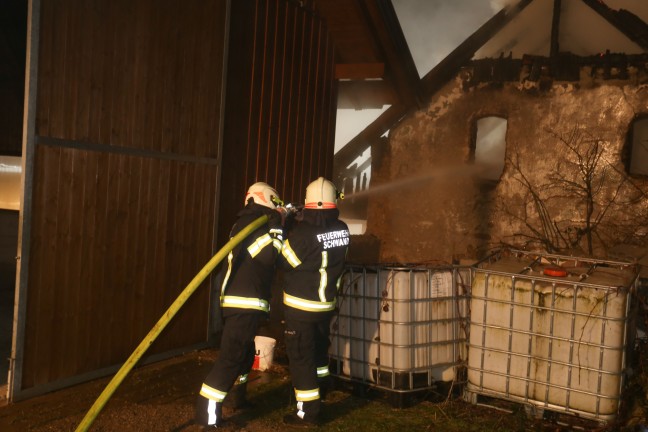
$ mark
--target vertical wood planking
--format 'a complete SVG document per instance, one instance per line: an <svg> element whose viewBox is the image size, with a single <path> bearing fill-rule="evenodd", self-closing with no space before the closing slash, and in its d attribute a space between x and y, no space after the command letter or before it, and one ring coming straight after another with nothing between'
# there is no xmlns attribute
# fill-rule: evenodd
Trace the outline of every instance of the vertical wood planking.
<svg viewBox="0 0 648 432"><path fill-rule="evenodd" d="M68 48L66 39L68 18L69 14L55 13L68 6L65 1L54 6L55 18L53 16L52 32L51 36L53 40L52 47L58 49L58 56L52 56L52 74L55 72L63 71L59 85L55 86L51 89L50 112L62 112L65 108L65 89L67 82L67 77L65 74ZM63 119L59 116L55 115L49 117L49 135L55 137L59 137L63 136Z"/></svg>
<svg viewBox="0 0 648 432"><path fill-rule="evenodd" d="M51 52L53 49L53 39L52 35L54 22L53 17L53 4L50 2L41 2L41 22L39 44L40 52ZM47 107L51 106L51 86L39 85L37 95L37 106L40 107L41 115L36 116L35 123L35 133L42 135L50 135L48 116L43 113L42 107ZM53 55L40 55L38 67L39 80L51 80Z"/></svg>
<svg viewBox="0 0 648 432"><path fill-rule="evenodd" d="M335 68L334 61L334 48L330 38L323 38L321 50L323 54L320 72L323 76L321 80L322 84L320 91L321 108L324 113L328 113L328 115L323 115L318 118L318 132L317 136L318 140L316 147L318 151L318 165L320 169L320 173L334 182L339 189L343 185L337 185L336 179L331 178L332 170L332 159L329 155L334 154L336 107L336 81L333 74Z"/></svg>
<svg viewBox="0 0 648 432"><path fill-rule="evenodd" d="M76 259L76 230L80 222L77 211L75 210L77 197L79 190L79 181L75 179L75 161L80 157L79 153L68 149L62 149L61 153L59 190L57 194L59 209L58 215L60 216L57 243L61 249L62 253L58 253L55 258L56 266L56 272L55 276L57 293L55 301L55 316L64 318L59 320L57 330L64 334L75 334L74 323L75 311L78 306L75 301L78 284L75 276L79 263ZM75 357L74 338L62 338L52 348L53 355L50 363L50 376L60 376L76 366ZM65 360L69 355L69 359Z"/></svg>
<svg viewBox="0 0 648 432"><path fill-rule="evenodd" d="M89 71L90 75L90 89L88 94L84 95L88 100L88 123L87 140L90 142L108 142L101 139L101 134L106 125L102 126L102 113L105 112L104 105L107 97L109 97L105 89L107 83L102 79L104 75L104 71L108 69L108 61L104 46L109 35L107 27L108 19L104 20L97 19L99 16L108 17L107 8L114 3L96 2L89 11L90 17L87 21L91 29L87 35L86 43L88 44L89 58L92 56L92 60ZM97 52L103 53L101 55L91 54Z"/></svg>
<svg viewBox="0 0 648 432"><path fill-rule="evenodd" d="M311 53L315 53L310 57L308 74L309 78L307 104L309 114L305 120L306 125L304 139L305 152L304 153L305 161L304 166L305 170L304 179L315 179L317 174L316 145L316 118L315 113L318 112L318 90L320 86L319 79L319 72L321 52L320 39L321 21L315 19L311 16L310 26L312 29L309 46Z"/></svg>
<svg viewBox="0 0 648 432"><path fill-rule="evenodd" d="M58 253L56 243L57 221L56 217L58 182L54 174L58 171L60 156L60 148L53 152L38 151L35 157L38 169L34 174L35 180L34 196L47 206L34 206L33 219L37 225L33 227L32 248L32 255L49 257L46 259L32 259L30 270L33 276L32 282L42 288L28 295L28 310L32 307L38 307L38 320L28 320L26 324L26 331L29 336L25 340L25 350L35 353L30 357L26 357L24 367L24 380L28 383L33 383L47 378L49 373L48 368L42 366L42 359L48 357L52 350L51 344L53 343L51 332L57 323L55 317L55 283L56 269L54 259ZM44 178L54 178L53 181L43 182Z"/></svg>
<svg viewBox="0 0 648 432"><path fill-rule="evenodd" d="M248 114L248 127L246 149L244 156L246 163L246 169L244 177L249 184L259 180L258 173L258 146L260 138L261 116L265 113L263 109L263 83L264 53L266 46L267 17L265 13L267 2L266 0L256 0L256 7L254 13L253 39L250 83L249 86L251 90L250 95Z"/></svg>
<svg viewBox="0 0 648 432"><path fill-rule="evenodd" d="M137 314L142 296L146 294L143 289L147 284L139 285L137 276L142 263L141 256L143 250L142 245L145 240L142 234L142 225L146 219L147 196L143 192L143 182L147 178L145 175L150 165L142 158L128 158L130 175L127 205L129 210L135 217L129 217L128 231L127 235L129 240L127 261L124 262L125 272L126 301L124 314L124 321L127 326L128 339L135 340L140 333L136 332L132 324L140 318Z"/></svg>
<svg viewBox="0 0 648 432"><path fill-rule="evenodd" d="M233 187L223 193L236 206L220 210L219 244L223 244L227 237L229 226L234 222L240 199L249 185L255 181L267 181L277 188L285 202L303 202L306 185L318 175L330 176L334 135L326 130L335 114L335 104L330 103L334 89L333 62L334 54L325 24L312 10L312 1L300 3L288 1L255 0L254 2L233 2L230 52L237 53L229 59L229 77L223 159L223 182ZM236 142L244 142L243 146L236 147Z"/></svg>
<svg viewBox="0 0 648 432"><path fill-rule="evenodd" d="M27 389L122 363L198 270L211 258L218 168L214 161L183 161L183 157L215 157L218 153L219 121L225 3L221 1L190 4L176 0L161 5L153 0L101 2L74 0L43 0L37 110L37 137L63 139L58 145L36 141L31 250L21 389ZM203 289L176 317L175 330L164 333L150 354L206 341L208 290ZM173 152L168 159L136 154L127 149ZM103 151L104 145L113 146L114 152Z"/></svg>
<svg viewBox="0 0 648 432"><path fill-rule="evenodd" d="M286 138L287 111L286 106L287 97L285 89L290 88L286 82L289 78L288 52L289 48L288 26L293 15L293 8L288 5L284 5L284 7L280 7L277 16L276 30L277 36L275 55L275 73L273 83L273 92L275 96L273 98L276 102L276 129L274 135L277 145L274 170L275 172L274 183L278 191L285 194L287 184L286 173L286 156L289 147ZM281 195L286 202L290 202L292 197Z"/></svg>
<svg viewBox="0 0 648 432"><path fill-rule="evenodd" d="M159 234L156 228L158 199L159 194L160 170L161 162L155 163L142 163L140 174L140 200L139 211L140 217L138 226L139 232L135 260L137 264L134 280L134 306L131 312L130 322L135 324L132 330L137 334L143 334L146 330L142 317L145 316L149 301L146 288L151 284L158 286L153 273L157 268L155 260L156 245Z"/></svg>
<svg viewBox="0 0 648 432"><path fill-rule="evenodd" d="M41 66L39 89L37 135L75 142L114 146L116 154L90 148L37 146L37 182L34 198L33 255L28 312L65 329L60 335L28 324L24 364L29 366L29 385L37 385L120 362L209 256L218 169L213 165L136 156L122 150L132 148L199 157L216 155L218 95L221 59L204 53L219 52L214 17L225 12L221 2L193 4L173 0L161 6L152 0L89 3L76 0L43 0ZM325 29L306 1L305 8L294 2L258 0L231 5L235 11L253 11L249 16L237 18L247 26L239 30L232 26L232 44L243 42L230 50L231 69L240 73L242 84L227 96L233 107L226 119L223 180L225 201L219 229L229 231L247 185L258 180L272 181L287 201L302 201L305 187L316 175L328 175L333 138L323 125L334 117L335 105L331 101L333 64ZM206 328L205 302L191 305L204 313L184 314L155 348L164 350L198 338Z"/></svg>
<svg viewBox="0 0 648 432"><path fill-rule="evenodd" d="M92 270L99 268L94 265L100 252L96 250L97 241L95 228L98 222L96 198L101 194L98 188L98 179L96 174L98 165L98 152L85 152L86 158L84 166L84 175L81 179L84 185L84 193L81 210L83 225L80 231L82 240L79 250L81 263L79 265L79 278L78 305L76 317L78 340L77 344L79 350L77 354L78 370L88 370L93 363L92 356L92 351L84 348L93 346L93 334L90 324L95 311L92 306L93 292L96 288L96 276Z"/></svg>
<svg viewBox="0 0 648 432"><path fill-rule="evenodd" d="M298 59L296 77L297 77L295 93L297 98L295 107L296 121L295 125L296 129L295 140L293 144L295 150L294 155L293 168L294 182L292 186L293 194L297 196L302 189L302 184L304 176L304 136L306 125L306 108L308 93L307 85L308 81L306 74L309 69L309 64L312 53L309 52L309 41L312 30L309 26L309 16L305 13L301 13L298 22L298 30L302 36L297 52Z"/></svg>
<svg viewBox="0 0 648 432"><path fill-rule="evenodd" d="M106 153L93 150L38 145L37 174L41 184L35 188L34 246L29 311L66 330L58 335L28 323L25 362L31 373L28 385L36 385L119 362L209 257L217 172L216 166L122 154L121 148L136 148L195 156L215 156L219 113L217 77L221 76L219 55L204 55L222 52L214 36L214 14L225 12L220 3L185 4L175 0L161 6L152 0L88 3L77 0L44 0L37 135L114 146L118 153ZM311 3L259 0L232 5L234 11L253 12L238 20L247 26L232 29L232 43L237 43L229 63L243 78L228 96L233 106L226 121L222 195L230 198L221 214L220 229L228 232L247 185L259 179L273 182L287 201L302 201L305 187L316 175L329 175L333 137L328 126L334 117L332 61L333 51L321 20L309 10ZM206 328L206 312L181 316L155 348L166 349L200 337ZM193 310L206 310L204 293L201 301L192 301ZM66 301L58 301L53 293L62 294Z"/></svg>
<svg viewBox="0 0 648 432"><path fill-rule="evenodd" d="M286 38L290 41L289 46L289 52L286 58L286 75L284 79L284 99L282 101L282 108L286 113L286 149L284 179L284 193L287 199L294 202L297 198L294 187L296 182L300 180L295 175L295 147L297 140L297 129L298 119L296 118L297 108L297 102L299 99L299 91L296 83L299 82L300 49L302 41L297 30L301 30L300 24L302 21L301 11L296 4L289 3L288 7L291 11L290 18L287 29Z"/></svg>
<svg viewBox="0 0 648 432"><path fill-rule="evenodd" d="M266 15L267 28L266 35L266 51L264 61L265 65L264 82L264 105L267 106L268 114L264 120L265 126L264 128L265 136L260 142L263 148L260 148L257 156L260 160L260 165L265 174L264 178L276 188L276 174L274 161L278 158L278 143L276 135L278 108L277 97L275 91L275 78L277 74L277 55L278 35L279 31L278 24L280 6L278 2L271 2Z"/></svg>
<svg viewBox="0 0 648 432"><path fill-rule="evenodd" d="M43 14L43 56L40 73L45 85L39 85L39 107L47 112L39 117L38 136L53 136L82 141L215 157L215 139L218 135L213 129L218 123L212 114L220 110L207 95L217 97L218 80L222 75L221 68L214 63L205 66L206 53L222 54L223 50L211 35L214 4L200 3L189 9L178 2L161 7L150 0L133 3L122 0L89 4L78 0L63 0L56 2L44 1ZM196 133L202 124L197 119L205 119L212 128L209 133ZM210 146L204 145L208 137L212 141Z"/></svg>

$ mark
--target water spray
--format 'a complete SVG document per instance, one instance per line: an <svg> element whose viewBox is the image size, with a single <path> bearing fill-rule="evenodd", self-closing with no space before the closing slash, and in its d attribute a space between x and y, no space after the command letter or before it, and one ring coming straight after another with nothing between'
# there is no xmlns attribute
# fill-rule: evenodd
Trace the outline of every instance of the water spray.
<svg viewBox="0 0 648 432"><path fill-rule="evenodd" d="M485 164L473 164L469 165L461 164L463 165L449 166L438 168L411 176L395 180L388 183L375 186L371 186L367 189L346 195L350 199L388 192L392 190L407 187L425 182L434 180L447 179L459 177L467 177L478 176L488 170L489 165Z"/></svg>

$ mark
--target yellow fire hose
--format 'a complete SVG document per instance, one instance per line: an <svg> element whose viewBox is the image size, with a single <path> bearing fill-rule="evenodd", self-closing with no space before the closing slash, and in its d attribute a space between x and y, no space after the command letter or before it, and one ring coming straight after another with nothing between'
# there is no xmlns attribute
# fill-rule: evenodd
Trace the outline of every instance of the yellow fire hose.
<svg viewBox="0 0 648 432"><path fill-rule="evenodd" d="M232 249L255 230L267 222L268 216L264 215L254 221L229 240L227 244L216 253L185 288L133 352L97 399L75 431L87 431L99 413L126 376L179 310L203 281Z"/></svg>

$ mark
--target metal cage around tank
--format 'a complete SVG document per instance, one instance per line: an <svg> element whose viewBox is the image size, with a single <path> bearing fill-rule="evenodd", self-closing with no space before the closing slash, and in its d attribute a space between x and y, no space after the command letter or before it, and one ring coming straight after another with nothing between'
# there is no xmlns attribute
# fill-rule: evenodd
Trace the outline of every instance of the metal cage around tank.
<svg viewBox="0 0 648 432"><path fill-rule="evenodd" d="M636 303L633 299L638 282L638 269L631 263L509 250L498 252L474 267L471 293L467 377L464 399L477 404L480 395L521 403L538 417L546 411L570 415L607 424L617 416L626 379L627 365L635 330Z"/></svg>
<svg viewBox="0 0 648 432"><path fill-rule="evenodd" d="M331 324L330 370L332 375L340 379L402 394L433 388L438 381L452 382L458 379L460 367L465 367L468 314L468 292L471 282L470 268L457 266L441 267L401 266L353 266L348 266L341 280L337 313Z"/></svg>

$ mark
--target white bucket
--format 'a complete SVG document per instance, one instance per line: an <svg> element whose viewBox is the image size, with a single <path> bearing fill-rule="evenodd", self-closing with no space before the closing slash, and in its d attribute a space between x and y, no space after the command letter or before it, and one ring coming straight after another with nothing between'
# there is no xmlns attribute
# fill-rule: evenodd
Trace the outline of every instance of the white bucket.
<svg viewBox="0 0 648 432"><path fill-rule="evenodd" d="M274 353L274 349L276 344L276 340L272 338L263 336L255 336L255 358L253 366L254 370L264 371L270 368L272 364Z"/></svg>

